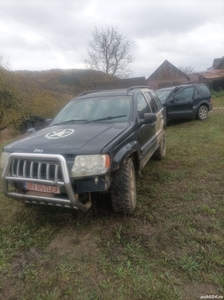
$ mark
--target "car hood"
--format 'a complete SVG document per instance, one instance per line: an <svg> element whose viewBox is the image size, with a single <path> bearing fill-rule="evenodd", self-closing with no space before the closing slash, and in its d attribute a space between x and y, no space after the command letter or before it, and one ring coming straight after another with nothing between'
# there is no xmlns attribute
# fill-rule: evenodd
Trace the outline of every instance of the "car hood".
<svg viewBox="0 0 224 300"><path fill-rule="evenodd" d="M42 153L65 154L86 154L90 153L93 154L100 153L104 147L117 137L130 126L127 121L126 123L100 124L84 124L64 125L50 126L27 136L12 143L4 147L4 151L10 152L29 153Z"/></svg>

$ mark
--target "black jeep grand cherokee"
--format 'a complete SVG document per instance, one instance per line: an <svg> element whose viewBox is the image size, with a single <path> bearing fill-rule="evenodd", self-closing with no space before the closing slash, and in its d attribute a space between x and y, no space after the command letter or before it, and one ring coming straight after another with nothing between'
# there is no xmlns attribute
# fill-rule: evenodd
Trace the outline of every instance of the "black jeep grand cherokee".
<svg viewBox="0 0 224 300"><path fill-rule="evenodd" d="M174 119L188 119L196 117L200 120L204 120L208 117L208 113L212 108L212 101L211 94L209 90L205 84L188 84L184 85L177 86L164 88L156 91L163 105L166 110L167 119L173 120Z"/></svg>
<svg viewBox="0 0 224 300"><path fill-rule="evenodd" d="M136 209L136 184L135 173L140 172L147 162L153 155L160 159L164 158L166 147L166 139L165 134L166 122L165 111L155 92L146 87L131 87L124 90L97 91L85 92L70 101L51 122L49 126L43 129L5 146L1 158L3 191L6 196L29 203L55 205L78 209L84 212L88 210L91 205L91 193L96 192L110 192L114 211L129 214Z"/></svg>

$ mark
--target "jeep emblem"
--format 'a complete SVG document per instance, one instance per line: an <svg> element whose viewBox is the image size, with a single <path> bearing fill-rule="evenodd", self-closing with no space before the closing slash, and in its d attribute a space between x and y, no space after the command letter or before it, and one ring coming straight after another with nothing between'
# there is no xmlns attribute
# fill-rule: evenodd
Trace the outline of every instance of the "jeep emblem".
<svg viewBox="0 0 224 300"><path fill-rule="evenodd" d="M60 130L55 130L50 132L45 135L46 138L51 139L56 139L65 137L70 135L74 133L76 131L72 129L58 129Z"/></svg>
<svg viewBox="0 0 224 300"><path fill-rule="evenodd" d="M34 149L33 152L40 153L44 152L43 151L43 149Z"/></svg>

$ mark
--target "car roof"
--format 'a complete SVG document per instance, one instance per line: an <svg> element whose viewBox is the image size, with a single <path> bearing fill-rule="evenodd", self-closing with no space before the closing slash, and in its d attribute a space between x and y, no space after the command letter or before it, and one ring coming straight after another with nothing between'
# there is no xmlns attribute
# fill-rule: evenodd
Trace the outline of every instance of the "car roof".
<svg viewBox="0 0 224 300"><path fill-rule="evenodd" d="M109 96L114 95L112 96L121 95L133 95L133 93L137 90L146 90L150 91L151 89L147 86L133 86L128 88L122 89L103 90L96 90L86 91L80 94L75 98L73 99L78 99L82 98L83 99L88 98L105 96Z"/></svg>
<svg viewBox="0 0 224 300"><path fill-rule="evenodd" d="M176 86L172 86L174 87L168 87L155 90L157 91L170 90L174 89Z"/></svg>
<svg viewBox="0 0 224 300"><path fill-rule="evenodd" d="M160 90L171 90L176 88L181 89L179 88L190 87L200 85L205 85L202 83L188 83L186 84L178 85L170 87L160 88L162 89L157 89L157 91Z"/></svg>

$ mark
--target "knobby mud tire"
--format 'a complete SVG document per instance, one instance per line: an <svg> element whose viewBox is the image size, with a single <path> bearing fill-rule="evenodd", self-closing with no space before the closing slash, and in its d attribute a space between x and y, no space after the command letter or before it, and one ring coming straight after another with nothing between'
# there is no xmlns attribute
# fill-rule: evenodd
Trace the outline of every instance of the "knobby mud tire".
<svg viewBox="0 0 224 300"><path fill-rule="evenodd" d="M121 167L114 175L112 184L111 189L111 199L114 212L129 215L133 213L135 209L137 204L136 193L136 182L135 171L133 163L131 158L128 158L127 160Z"/></svg>

